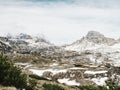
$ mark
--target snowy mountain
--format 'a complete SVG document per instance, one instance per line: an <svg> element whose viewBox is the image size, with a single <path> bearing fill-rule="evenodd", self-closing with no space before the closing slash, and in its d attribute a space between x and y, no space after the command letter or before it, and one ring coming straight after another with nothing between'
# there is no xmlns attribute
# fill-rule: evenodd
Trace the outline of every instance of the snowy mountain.
<svg viewBox="0 0 120 90"><path fill-rule="evenodd" d="M25 34L21 33L21 34L15 36L9 35L5 37L0 37L0 40L2 44L1 45L7 46L11 47L13 52L24 53L30 53L28 54L36 52L40 52L39 48L40 49L46 49L44 48L49 49L51 47L55 46L46 40L44 38L35 36L35 37Z"/></svg>
<svg viewBox="0 0 120 90"><path fill-rule="evenodd" d="M96 44L102 44L111 45L117 42L115 41L117 40L110 38L106 37L100 33L96 31L89 31L85 38L86 39L90 42L92 42Z"/></svg>
<svg viewBox="0 0 120 90"><path fill-rule="evenodd" d="M69 45L67 45L63 47L56 46L45 39L41 37L36 37L21 33L21 34L14 36L8 35L10 36L5 37L1 37L0 40L1 45L0 45L4 52L18 53L23 54L35 54L39 55L43 57L50 58L57 60L67 61L77 63L101 65L99 64L105 64L109 62L110 63L117 66L120 65L120 41L110 38L106 37L98 32L94 31L90 31L86 36Z"/></svg>
<svg viewBox="0 0 120 90"><path fill-rule="evenodd" d="M106 37L98 32L94 31L89 31L87 35L81 39L76 41L76 42L73 43L69 45L66 45L65 48L67 50L77 51L81 52L85 50L95 50L99 49L100 51L100 49L109 48L110 46L110 48L116 44L120 43L118 42L119 41L111 38Z"/></svg>
<svg viewBox="0 0 120 90"><path fill-rule="evenodd" d="M19 65L26 70L30 71L40 76L43 76L50 79L54 81L56 79L57 82L72 86L77 85L75 86L83 85L87 85L91 84L96 85L105 85L105 81L110 79L114 77L116 75L120 76L119 70L120 62L120 39L116 40L111 38L106 37L100 33L95 31L90 31L86 36L69 45L64 46L62 47L56 46L45 39L41 37L38 37L25 34L21 33L21 34L15 36L9 35L5 37L0 37L0 51L2 51L8 56L15 62L16 62L16 65ZM120 80L120 78L116 78Z"/></svg>
<svg viewBox="0 0 120 90"><path fill-rule="evenodd" d="M33 54L37 55L36 54L46 58L58 59L62 57L68 56L72 56L76 54L76 53L73 52L72 54L71 50L69 53L69 51L65 51L63 48L50 43L50 42L42 37L38 36L33 36L26 34L21 33L21 34L14 36L10 35L10 34L5 37L1 37L0 40L5 46L11 48L11 53L15 53L26 54ZM6 49L3 51L7 51Z"/></svg>
<svg viewBox="0 0 120 90"><path fill-rule="evenodd" d="M120 64L120 44L119 40L117 40L110 38L106 37L98 32L94 31L90 31L86 36L79 40L78 40L75 42L69 45L67 45L63 48L65 48L65 50L76 51L80 53L84 58L87 57L87 59L89 62L90 64L90 62L94 64L101 64L110 63L114 65L115 66L119 66ZM84 60L82 57L81 61ZM79 59L80 61L80 56Z"/></svg>

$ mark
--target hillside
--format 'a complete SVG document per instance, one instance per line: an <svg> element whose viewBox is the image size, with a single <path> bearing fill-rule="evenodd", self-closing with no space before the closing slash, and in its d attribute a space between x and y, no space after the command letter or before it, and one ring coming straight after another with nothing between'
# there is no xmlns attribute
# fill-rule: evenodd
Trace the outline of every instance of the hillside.
<svg viewBox="0 0 120 90"><path fill-rule="evenodd" d="M79 90L79 87L82 86L90 85L97 86L103 86L107 84L106 82L110 82L109 81L113 82L118 85L120 84L119 80L120 80L119 76L120 76L119 70L120 70L119 65L120 67L120 41L115 39L106 37L100 33L95 31L89 31L88 34L79 40L76 41L69 45L61 46L57 46L51 43L45 39L41 37L37 37L25 34L21 34L14 36L12 36L0 37L0 42L1 52L14 62L15 66L19 66L22 70L24 72L30 75L32 74L37 75L39 75L34 77L35 78L37 77L38 86L37 85L38 90L43 87L45 83L59 85L69 89L64 89L67 90ZM42 80L39 80L38 78L41 78L42 76ZM45 80L47 79L48 81Z"/></svg>

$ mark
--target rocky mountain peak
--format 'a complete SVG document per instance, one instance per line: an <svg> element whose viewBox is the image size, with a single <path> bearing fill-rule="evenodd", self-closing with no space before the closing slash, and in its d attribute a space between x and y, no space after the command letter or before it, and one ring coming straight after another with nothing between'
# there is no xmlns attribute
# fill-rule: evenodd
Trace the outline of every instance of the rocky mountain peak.
<svg viewBox="0 0 120 90"><path fill-rule="evenodd" d="M86 39L91 42L98 44L109 44L107 45L113 44L117 41L111 38L106 37L102 34L96 31L89 31L85 38Z"/></svg>
<svg viewBox="0 0 120 90"><path fill-rule="evenodd" d="M6 37L1 37L0 35L0 41L7 42L8 40L8 38Z"/></svg>
<svg viewBox="0 0 120 90"><path fill-rule="evenodd" d="M22 33L21 33L14 38L19 39L32 39L32 37L30 35Z"/></svg>
<svg viewBox="0 0 120 90"><path fill-rule="evenodd" d="M87 35L86 36L87 39L93 39L104 38L104 37L105 36L100 33L96 31L89 31Z"/></svg>
<svg viewBox="0 0 120 90"><path fill-rule="evenodd" d="M85 38L89 41L96 43L100 43L104 41L105 41L106 38L104 37L105 36L100 33L96 31L89 31Z"/></svg>
<svg viewBox="0 0 120 90"><path fill-rule="evenodd" d="M38 42L50 44L50 43L46 38L39 36L37 36L34 38L35 42Z"/></svg>

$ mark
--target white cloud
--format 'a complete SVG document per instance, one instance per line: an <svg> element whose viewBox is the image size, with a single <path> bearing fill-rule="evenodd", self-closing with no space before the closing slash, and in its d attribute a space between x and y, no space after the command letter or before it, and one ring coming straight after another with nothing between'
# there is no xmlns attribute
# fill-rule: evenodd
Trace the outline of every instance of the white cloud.
<svg viewBox="0 0 120 90"><path fill-rule="evenodd" d="M7 6L4 1L1 5L0 3L0 34L13 33L19 33L21 32L31 34L44 34L50 41L55 43L57 44L61 44L71 42L77 39L79 39L84 35L90 30L95 30L99 31L104 34L108 36L117 38L118 37L119 37L120 30L119 32L120 25L119 27L120 19L119 21L120 15L120 8L104 8L90 7L82 6L74 4L75 5L69 4L71 5L60 3L55 4L55 6L49 5L45 7L41 6L38 6L42 4L38 4L36 7L34 3L30 2L31 4L28 5L27 2L21 1L23 2L18 3L19 0L14 0L12 1L7 2ZM32 5L34 6L29 6ZM17 6L16 4L17 2Z"/></svg>

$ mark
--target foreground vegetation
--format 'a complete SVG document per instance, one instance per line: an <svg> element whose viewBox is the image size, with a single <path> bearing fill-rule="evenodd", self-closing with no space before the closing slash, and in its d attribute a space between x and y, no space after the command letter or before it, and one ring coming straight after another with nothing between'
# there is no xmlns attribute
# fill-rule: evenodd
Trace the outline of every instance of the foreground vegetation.
<svg viewBox="0 0 120 90"><path fill-rule="evenodd" d="M120 86L116 85L113 84L113 83L109 83L105 86L91 86L93 85L87 86L80 86L79 89L82 90L120 90Z"/></svg>
<svg viewBox="0 0 120 90"><path fill-rule="evenodd" d="M91 86L93 85L87 86L71 87L63 85L64 84L59 84L43 77L38 76L33 74L27 74L23 73L21 69L19 67L15 66L13 62L7 57L3 55L0 55L0 86L1 84L0 90L16 90L16 88L18 89L33 90L120 90L120 86L117 85L113 82L107 82L107 85L105 86Z"/></svg>
<svg viewBox="0 0 120 90"><path fill-rule="evenodd" d="M33 80L29 79L28 79L26 74L22 73L22 71L19 67L15 66L11 60L9 60L9 58L3 55L0 55L0 84L6 86L13 86L19 89L34 90L35 83L34 86L30 83L33 83Z"/></svg>

